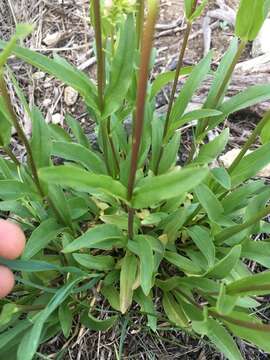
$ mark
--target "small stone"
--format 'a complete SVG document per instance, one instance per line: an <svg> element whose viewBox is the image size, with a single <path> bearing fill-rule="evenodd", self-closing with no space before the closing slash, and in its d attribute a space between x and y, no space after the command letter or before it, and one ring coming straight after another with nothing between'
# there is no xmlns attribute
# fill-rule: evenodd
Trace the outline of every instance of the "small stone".
<svg viewBox="0 0 270 360"><path fill-rule="evenodd" d="M40 80L44 78L45 78L45 73L40 71L38 71L34 73L33 72L32 76L34 80Z"/></svg>
<svg viewBox="0 0 270 360"><path fill-rule="evenodd" d="M43 43L49 47L53 47L53 46L57 45L58 42L62 39L63 35L63 33L61 32L55 32L51 34L47 34L47 36L43 39Z"/></svg>
<svg viewBox="0 0 270 360"><path fill-rule="evenodd" d="M44 99L42 103L42 104L44 107L48 107L50 104L51 106L52 100L49 98L45 99Z"/></svg>
<svg viewBox="0 0 270 360"><path fill-rule="evenodd" d="M270 29L270 19L266 19L258 35L254 41L253 40L252 51L252 57L256 57L265 54L270 53L270 43L269 39Z"/></svg>
<svg viewBox="0 0 270 360"><path fill-rule="evenodd" d="M64 95L64 100L66 104L66 105L71 106L75 104L78 98L78 92L71 87L69 86L65 88Z"/></svg>
<svg viewBox="0 0 270 360"><path fill-rule="evenodd" d="M63 119L64 119L63 115L59 114L61 113L56 113L54 114L53 114L51 118L51 122L54 124L63 124Z"/></svg>
<svg viewBox="0 0 270 360"><path fill-rule="evenodd" d="M240 153L241 149L232 149L225 154L220 157L219 160L221 163L225 168L229 168L238 155ZM257 173L257 176L260 177L270 177L270 164L269 164ZM251 153L253 152L249 150L248 150L246 154L247 155Z"/></svg>

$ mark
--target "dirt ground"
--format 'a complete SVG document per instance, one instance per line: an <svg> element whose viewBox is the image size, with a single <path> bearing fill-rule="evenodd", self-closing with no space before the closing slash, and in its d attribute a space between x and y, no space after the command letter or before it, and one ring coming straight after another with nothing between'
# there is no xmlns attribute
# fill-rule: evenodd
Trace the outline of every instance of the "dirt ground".
<svg viewBox="0 0 270 360"><path fill-rule="evenodd" d="M128 318L124 317L120 321L118 327L107 333L94 333L83 328L79 328L74 324L73 336L67 340L61 337L54 338L40 349L40 359L61 359L72 360L117 359L116 352L122 353L122 359L157 359L166 360L181 359L212 360L224 358L204 340L192 338L188 335L163 326L155 335L146 328L144 318L133 318L132 311ZM89 27L88 14L89 0L1 0L0 5L0 39L8 39L13 31L16 23L23 22L35 23L35 30L32 36L25 42L26 46L49 56L54 52L63 57L85 71L91 78L95 79L95 61L93 49L93 30ZM88 127L88 132L92 131L87 114L80 98L72 105L67 105L64 99L65 86L50 76L24 64L18 60L12 57L10 64L31 105L38 105L46 117L47 121L63 124L64 114L68 112L72 114ZM155 69L156 74L175 67L184 27L183 16L183 0L161 0L160 15L157 27L155 43L157 54ZM233 36L233 28L225 21L210 18L210 22L213 26L210 45L214 52L213 64L218 64L225 50L228 46ZM201 59L205 50L205 39L203 35L203 24L200 20L194 25L185 60L185 64L192 65ZM253 113L238 114L234 119L236 124L232 124L232 135L230 146L241 145L256 122L256 118ZM242 341L237 341L245 359L270 359L270 357ZM19 116L27 131L31 131L29 120L25 117L12 89L10 89L13 96L14 105ZM165 91L158 97L158 107L167 103L169 92ZM57 34L59 40L48 46L46 40L50 34ZM239 0L226 0L226 4L235 10ZM217 1L209 0L209 9L213 10L217 8ZM15 137L14 143L19 157L23 155ZM250 58L250 48L248 48L242 60ZM101 302L100 307L107 305Z"/></svg>

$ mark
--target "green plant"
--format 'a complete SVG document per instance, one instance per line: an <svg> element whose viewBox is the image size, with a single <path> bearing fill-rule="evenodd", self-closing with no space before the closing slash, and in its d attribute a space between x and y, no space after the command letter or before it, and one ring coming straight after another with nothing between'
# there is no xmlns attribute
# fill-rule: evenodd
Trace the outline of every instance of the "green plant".
<svg viewBox="0 0 270 360"><path fill-rule="evenodd" d="M57 55L52 59L16 45L18 38L26 37L31 29L25 25L20 25L10 43L0 42L3 51L0 55L0 143L2 150L10 159L0 157L0 209L2 216L14 218L26 232L28 239L22 259L11 261L0 259L0 263L16 271L17 285L11 298L0 300L0 350L2 358L29 360L34 358L39 345L60 332L69 337L73 319L93 330L108 330L118 321L119 313L126 314L133 302L138 303L152 331L158 331L160 317L176 328L208 337L228 359L243 359L231 334L239 336L270 353L270 327L253 314L260 304L254 296L270 294L270 274L267 270L255 275L246 266L244 259L251 259L266 268L270 267L270 246L268 241L255 242L251 236L269 229L264 219L270 212L270 188L262 181L251 180L270 160L269 111L263 118L229 169L209 166L225 148L229 138L229 128L224 128L214 140L206 143L207 132L221 124L232 113L270 98L270 84L253 86L227 100L223 100L234 69L247 41L256 36L269 10L269 1L242 0L237 15L236 36L223 58L216 72L212 73L213 81L207 98L201 109L186 112L189 102L205 77L210 74L211 52L192 69L183 67L183 61L193 20L199 15L208 1L185 0L187 27L176 71L160 74L152 84L148 80L154 60L151 50L158 5L156 0L148 0L146 24L142 32L144 1L137 1L138 6L123 8L104 27L102 21L105 10L99 0L93 0L91 16L95 30L97 65L97 86L83 73ZM30 141L25 135L12 106L4 77L4 67L11 53L36 67L53 75L77 90L83 98L91 116L97 123L99 152L94 151L77 120L66 115L67 131L55 125L47 125L37 107L30 108L11 71L7 69L18 97L32 121L32 135ZM182 125L197 119L189 161L181 167L177 161ZM167 114L160 114L155 111L155 97L162 87L174 80ZM12 125L16 128L18 137L27 150L27 163L19 163L10 146ZM99 319L93 287L97 289L115 312L114 316ZM263 144L247 156L247 151L260 135ZM131 118L134 126L130 136L125 129L125 121ZM186 75L186 80L176 98L178 78ZM65 164L55 167L53 157L63 158ZM163 300L157 310L155 294ZM249 18L246 13L254 15L253 8L261 15ZM115 1L117 5L127 3Z"/></svg>

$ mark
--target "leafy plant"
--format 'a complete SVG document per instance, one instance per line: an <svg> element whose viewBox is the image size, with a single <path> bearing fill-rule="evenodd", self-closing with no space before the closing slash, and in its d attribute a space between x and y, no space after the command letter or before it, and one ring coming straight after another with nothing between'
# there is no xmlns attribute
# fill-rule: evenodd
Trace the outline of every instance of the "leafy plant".
<svg viewBox="0 0 270 360"><path fill-rule="evenodd" d="M60 332L69 338L73 321L79 321L89 329L103 331L113 327L121 314L127 313L134 302L147 317L147 324L152 331L158 331L161 317L176 328L208 337L227 358L234 360L243 358L232 336L239 336L270 353L270 325L265 324L254 313L260 304L254 296L270 294L269 270L253 275L243 260L252 259L268 270L270 249L269 241L254 242L253 235L263 232L267 224L263 219L270 214L270 193L268 184L253 179L260 170L270 162L269 111L261 120L229 169L210 166L225 149L229 138L229 128L223 129L213 141L206 142L207 132L219 125L224 128L224 120L234 112L270 98L270 84L253 86L227 100L224 99L234 69L247 42L256 36L269 10L269 1L241 1L237 16L236 35L216 71L210 72L212 52L191 69L182 66L193 21L202 11L208 1L185 0L187 26L176 70L158 75L152 84L148 79L154 60L152 45L158 9L157 0L138 1L136 6L116 0L108 11L98 0L93 0L91 10L91 17L95 31L95 45L97 60L97 85L83 73L60 57L49 58L17 45L17 40L27 36L31 28L21 24L10 42L1 41L0 68L0 145L5 156L0 157L0 210L3 217L11 217L21 225L29 238L21 260L0 259L0 263L16 271L17 284L12 297L1 300L0 331L0 351L3 358L26 360L34 358L39 345ZM67 132L56 125L48 125L37 107L30 108L13 74L8 70L14 88L32 123L32 137L27 139L12 106L4 75L8 58L11 54L56 77L78 90L98 128L97 141L100 151L95 151L76 118L66 115ZM187 163L179 165L178 156L182 126L196 119L193 142ZM212 75L212 85L201 109L187 111L188 104L206 76ZM172 80L173 84L167 112L161 115L155 111L155 95ZM27 162L21 164L10 146L12 125L16 129L18 137L27 152ZM107 300L114 315L106 318L94 307L96 290ZM246 155L259 135L263 143L256 150ZM179 92L177 86L180 75L187 78ZM63 159L63 165L54 165L54 156ZM132 119L132 134L126 132L126 125ZM110 11L110 21L106 22L103 12ZM148 9L143 31L144 15L144 6ZM157 309L156 293L162 300ZM254 8L260 16L254 17Z"/></svg>

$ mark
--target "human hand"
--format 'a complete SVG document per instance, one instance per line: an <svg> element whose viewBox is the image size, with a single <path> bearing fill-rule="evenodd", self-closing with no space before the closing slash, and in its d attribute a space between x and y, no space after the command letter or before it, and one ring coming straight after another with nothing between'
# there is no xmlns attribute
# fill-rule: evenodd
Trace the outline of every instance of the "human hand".
<svg viewBox="0 0 270 360"><path fill-rule="evenodd" d="M15 259L21 255L25 246L25 237L23 231L17 225L5 220L0 219L0 256L4 258L12 260ZM10 269L4 266L0 265L0 298L4 297L10 293L14 285L15 281L13 274Z"/></svg>

